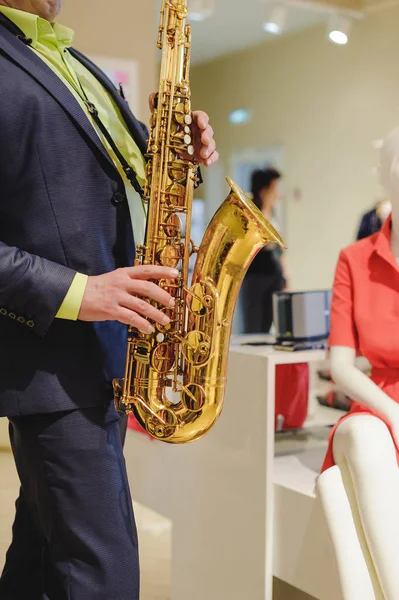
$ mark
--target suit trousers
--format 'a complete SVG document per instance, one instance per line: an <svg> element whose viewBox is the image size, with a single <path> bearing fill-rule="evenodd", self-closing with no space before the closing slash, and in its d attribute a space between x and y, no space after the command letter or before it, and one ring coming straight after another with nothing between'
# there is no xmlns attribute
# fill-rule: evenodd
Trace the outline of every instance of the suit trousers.
<svg viewBox="0 0 399 600"><path fill-rule="evenodd" d="M21 484L21 492L16 504L16 515L13 527L13 540L7 554L6 563L0 582L0 599L6 600L139 600L139 569L137 535L122 448L120 418L112 405L48 414L10 418L10 439Z"/></svg>

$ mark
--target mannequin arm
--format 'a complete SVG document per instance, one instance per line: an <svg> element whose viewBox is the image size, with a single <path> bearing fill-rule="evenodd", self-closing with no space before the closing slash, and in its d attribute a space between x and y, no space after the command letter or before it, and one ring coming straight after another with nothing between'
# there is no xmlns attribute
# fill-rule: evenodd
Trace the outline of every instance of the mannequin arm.
<svg viewBox="0 0 399 600"><path fill-rule="evenodd" d="M399 423L399 405L384 392L366 375L355 366L356 351L352 348L344 346L332 346L330 353L330 363L331 373L334 380L347 395L354 400L376 412L382 417L390 423L394 424Z"/></svg>

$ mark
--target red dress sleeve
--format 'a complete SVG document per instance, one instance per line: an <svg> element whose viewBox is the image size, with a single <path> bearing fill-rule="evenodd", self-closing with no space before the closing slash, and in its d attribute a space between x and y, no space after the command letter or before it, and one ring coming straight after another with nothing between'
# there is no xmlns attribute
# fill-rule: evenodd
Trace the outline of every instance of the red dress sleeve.
<svg viewBox="0 0 399 600"><path fill-rule="evenodd" d="M333 287L332 302L331 306L329 346L341 346L350 347L356 350L358 349L358 338L355 323L353 305L353 282L349 263L345 251L341 251L336 269Z"/></svg>

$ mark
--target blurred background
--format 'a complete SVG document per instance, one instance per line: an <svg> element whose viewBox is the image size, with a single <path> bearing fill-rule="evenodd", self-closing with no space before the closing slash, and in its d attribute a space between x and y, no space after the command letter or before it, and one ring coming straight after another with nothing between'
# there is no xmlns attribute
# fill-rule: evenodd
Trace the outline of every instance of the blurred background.
<svg viewBox="0 0 399 600"><path fill-rule="evenodd" d="M380 140L398 122L399 78L399 40L398 35L399 7L373 0L365 3L341 0L333 4L296 1L278 4L280 11L273 11L273 5L259 0L214 0L214 14L202 22L193 24L193 51L196 63L192 75L194 103L211 114L221 155L220 167L207 175L207 203L214 208L222 194L222 174L229 173L240 181L245 165L270 161L285 174L281 229L289 248L287 255L292 287L296 289L312 289L330 286L339 249L354 240L361 213L371 207L381 192L374 170L377 163ZM331 42L327 35L335 14L353 14L341 27L350 29L346 46ZM280 36L265 32L266 27L283 14ZM234 111L242 109L241 122L234 122Z"/></svg>
<svg viewBox="0 0 399 600"><path fill-rule="evenodd" d="M354 240L362 214L373 207L383 194L375 172L381 140L399 121L399 35L399 3L395 0L293 0L272 2L265 0L191 0L189 4L192 29L192 66L191 75L193 107L206 110L210 115L221 157L219 164L204 174L205 184L198 192L195 228L198 237L228 191L224 176L231 175L246 191L250 191L250 175L253 169L271 165L282 171L282 197L276 210L280 229L289 247L286 257L292 290L330 288L339 250ZM76 31L75 46L94 58L119 80L128 78L129 97L134 111L143 121L148 122L148 94L157 88L159 54L155 46L161 0L115 0L108 7L93 0L66 0L61 20ZM242 328L237 320L236 333Z"/></svg>

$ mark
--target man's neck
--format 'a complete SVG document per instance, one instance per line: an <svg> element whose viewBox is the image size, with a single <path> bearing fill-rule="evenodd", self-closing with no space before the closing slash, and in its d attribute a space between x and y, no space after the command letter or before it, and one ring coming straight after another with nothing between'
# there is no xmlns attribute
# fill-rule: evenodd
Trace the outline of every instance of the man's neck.
<svg viewBox="0 0 399 600"><path fill-rule="evenodd" d="M24 8L20 6L15 6L13 2L9 0L0 0L0 8L3 6L9 8L16 10L17 10L31 14L52 22L49 17L39 13L35 11L33 7L28 7Z"/></svg>
<svg viewBox="0 0 399 600"><path fill-rule="evenodd" d="M15 8L13 9L17 8L11 3L6 0L0 0L0 7L3 6L10 8Z"/></svg>

